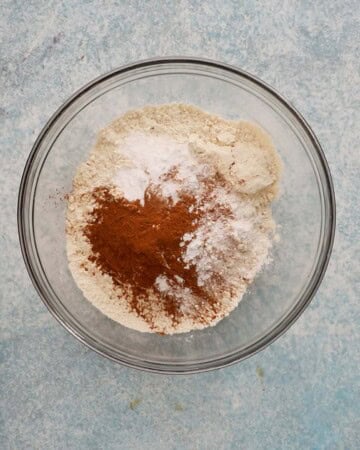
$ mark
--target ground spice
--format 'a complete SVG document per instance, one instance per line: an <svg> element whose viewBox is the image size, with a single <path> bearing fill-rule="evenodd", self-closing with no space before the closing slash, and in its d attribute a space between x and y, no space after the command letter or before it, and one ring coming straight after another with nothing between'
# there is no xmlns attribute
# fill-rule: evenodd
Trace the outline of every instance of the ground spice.
<svg viewBox="0 0 360 450"><path fill-rule="evenodd" d="M151 321L146 305L148 289L153 289L158 276L166 276L169 282L184 288L189 288L194 295L199 298L199 307L205 302L215 313L216 301L197 284L197 275L195 267L184 263L181 257L183 249L180 244L184 234L194 232L203 213L197 206L195 197L185 193L181 194L178 202L174 204L171 200L163 198L152 186L145 191L144 206L139 200L129 201L122 197L115 197L107 187L94 189L93 195L96 205L91 216L91 220L83 230L91 245L93 254L88 258L93 262L105 273L111 276L115 284L129 286L133 292L130 307L147 321ZM167 314L175 323L182 317L181 302L177 297L168 293L163 293L163 307ZM197 315L201 315L200 309Z"/></svg>

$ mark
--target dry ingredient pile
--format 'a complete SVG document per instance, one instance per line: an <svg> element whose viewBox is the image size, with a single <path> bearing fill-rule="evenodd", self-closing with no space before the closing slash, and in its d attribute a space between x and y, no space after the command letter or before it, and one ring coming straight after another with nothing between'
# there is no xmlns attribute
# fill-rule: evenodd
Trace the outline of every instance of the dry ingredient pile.
<svg viewBox="0 0 360 450"><path fill-rule="evenodd" d="M223 120L190 105L169 104L128 112L99 133L97 141L87 161L78 168L68 200L67 219L67 251L70 269L75 280L87 299L107 316L127 327L140 331L167 334L185 332L213 325L226 316L237 306L246 290L262 267L269 262L269 252L274 236L275 225L271 213L270 204L277 194L281 167L281 162L269 136L259 127L248 122Z"/></svg>

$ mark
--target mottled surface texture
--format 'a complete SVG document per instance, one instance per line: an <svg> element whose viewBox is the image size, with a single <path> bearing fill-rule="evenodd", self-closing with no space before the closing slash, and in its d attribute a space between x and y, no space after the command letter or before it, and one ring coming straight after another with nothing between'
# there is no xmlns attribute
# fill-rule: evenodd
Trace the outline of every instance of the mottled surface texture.
<svg viewBox="0 0 360 450"><path fill-rule="evenodd" d="M237 2L228 0L201 2L195 0L167 1L90 1L86 0L40 1L2 0L0 20L0 138L2 179L1 208L1 365L0 380L1 400L0 445L2 449L151 449L358 449L360 444L359 357L359 274L357 229L359 225L358 180L360 106L359 27L359 4L357 0ZM285 95L306 117L323 145L334 178L338 209L338 224L333 256L326 276L310 307L287 333L262 353L238 365L212 373L183 377L157 376L121 367L97 355L75 340L49 314L32 287L21 258L16 229L16 206L18 185L27 156L36 137L48 118L73 91L100 74L125 63L148 57L180 54L212 58L236 65L256 74Z"/></svg>

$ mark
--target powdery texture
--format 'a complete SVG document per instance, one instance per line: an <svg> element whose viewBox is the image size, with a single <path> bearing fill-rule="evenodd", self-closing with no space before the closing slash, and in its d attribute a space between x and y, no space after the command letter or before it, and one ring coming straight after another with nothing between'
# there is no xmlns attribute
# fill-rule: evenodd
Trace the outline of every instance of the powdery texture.
<svg viewBox="0 0 360 450"><path fill-rule="evenodd" d="M135 330L169 334L189 331L214 325L237 306L247 288L263 265L267 263L274 227L269 204L277 194L281 163L270 139L263 130L251 123L240 121L227 121L189 105L172 104L159 106L149 106L140 110L128 112L99 133L98 140L87 161L80 166L75 176L67 213L67 250L70 269L76 282L88 300L106 315L124 325ZM196 266L199 286L204 286L217 297L217 312L216 316L187 289L183 287L181 278L170 281L160 273L143 306L151 308L151 324L129 308L129 299L132 295L131 286L118 286L89 259L92 254L92 248L83 231L95 206L92 194L94 188L108 186L116 196L123 196L127 199L144 201L144 192L150 183L157 185L162 196L176 202L180 192L186 191L197 194L199 201L198 207L206 209L206 214L194 232L184 235L181 243L184 263ZM176 324L161 307L161 295L165 291L180 300L183 318ZM213 199L201 204L204 185L200 180L218 175L225 181L214 190ZM231 210L231 218L211 212L215 203L220 203ZM175 166L176 177L166 176ZM197 320L200 308L203 320ZM219 277L226 282L217 284Z"/></svg>

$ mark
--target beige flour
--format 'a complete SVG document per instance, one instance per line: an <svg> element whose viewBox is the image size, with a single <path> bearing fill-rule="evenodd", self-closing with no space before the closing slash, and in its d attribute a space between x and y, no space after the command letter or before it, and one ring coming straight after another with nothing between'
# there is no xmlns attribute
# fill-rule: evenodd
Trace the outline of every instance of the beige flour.
<svg viewBox="0 0 360 450"><path fill-rule="evenodd" d="M256 125L242 121L229 121L206 113L191 105L171 104L159 106L149 106L139 110L128 112L99 133L97 141L87 161L79 166L73 182L73 189L69 197L67 216L67 251L70 269L77 284L89 301L106 315L124 325L135 330L169 334L188 331L214 325L236 307L251 282L267 261L273 235L274 225L271 215L270 204L277 194L281 163L268 135ZM125 191L120 189L116 182L121 177L131 174L127 179L136 195L141 186L139 169L125 152L125 148L133 140L148 136L149 142L154 142L161 146L163 136L169 137L184 148L199 166L213 173L220 173L228 184L228 193L219 192L226 204L230 204L235 216L233 222L220 221L200 224L196 233L183 238L184 252L183 261L198 266L198 284L207 286L213 292L218 293L218 315L198 322L192 310L192 294L174 290L174 294L183 298L184 317L176 325L157 304L156 300L162 290L168 289L167 280L160 275L153 290L149 291L148 297L153 320L151 324L129 309L128 297L132 295L130 286L115 286L110 276L101 272L97 266L88 259L92 253L90 244L82 232L95 205L91 193L95 187L108 186L116 195L125 196ZM207 279L209 271L217 271L227 275L227 285L221 290Z"/></svg>

